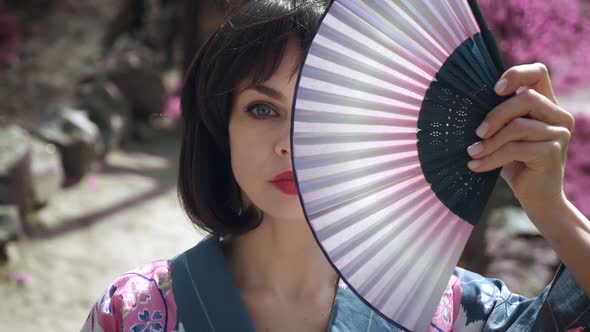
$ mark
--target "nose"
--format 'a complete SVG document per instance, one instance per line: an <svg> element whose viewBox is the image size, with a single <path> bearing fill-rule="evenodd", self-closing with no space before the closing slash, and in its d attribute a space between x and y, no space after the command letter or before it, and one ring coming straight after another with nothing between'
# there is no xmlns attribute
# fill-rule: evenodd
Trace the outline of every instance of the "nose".
<svg viewBox="0 0 590 332"><path fill-rule="evenodd" d="M286 155L290 155L291 148L290 143L291 128L290 123L287 123L282 130L281 135L275 146L275 151L278 155L282 156Z"/></svg>

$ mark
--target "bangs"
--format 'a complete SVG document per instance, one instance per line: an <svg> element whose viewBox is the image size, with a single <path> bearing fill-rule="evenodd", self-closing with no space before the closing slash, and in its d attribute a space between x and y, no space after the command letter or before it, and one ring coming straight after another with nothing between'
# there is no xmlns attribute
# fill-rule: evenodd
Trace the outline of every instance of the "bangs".
<svg viewBox="0 0 590 332"><path fill-rule="evenodd" d="M228 44L227 53L222 57L229 60L228 75L234 79L234 83L245 80L248 85L257 85L269 79L277 69L283 57L289 39L295 39L304 51L313 38L320 18L325 10L324 1L306 1L284 0L282 1L251 1L245 5L235 14L230 13L226 24L221 28ZM292 69L292 75L296 74L303 62L303 51L300 57Z"/></svg>

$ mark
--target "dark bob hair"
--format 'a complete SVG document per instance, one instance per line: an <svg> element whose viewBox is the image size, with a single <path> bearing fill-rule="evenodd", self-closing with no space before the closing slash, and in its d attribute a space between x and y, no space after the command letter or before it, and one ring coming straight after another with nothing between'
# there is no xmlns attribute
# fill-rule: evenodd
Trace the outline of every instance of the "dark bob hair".
<svg viewBox="0 0 590 332"><path fill-rule="evenodd" d="M179 165L178 190L181 205L195 226L220 237L242 234L258 226L262 219L262 213L252 204L243 211L239 188L231 170L230 157L228 123L237 84L244 79L251 84L259 84L269 79L278 67L289 39L294 37L300 44L302 49L306 50L314 35L320 20L328 4L329 0L252 0L236 3L231 7L221 26L204 45L194 59L186 75L181 97L182 116L184 120L184 130Z"/></svg>

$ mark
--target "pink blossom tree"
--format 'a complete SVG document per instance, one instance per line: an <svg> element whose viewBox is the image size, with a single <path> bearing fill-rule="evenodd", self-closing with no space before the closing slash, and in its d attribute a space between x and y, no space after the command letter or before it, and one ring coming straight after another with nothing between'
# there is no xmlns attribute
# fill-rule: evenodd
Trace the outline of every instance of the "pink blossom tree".
<svg viewBox="0 0 590 332"><path fill-rule="evenodd" d="M545 63L551 72L553 86L557 93L566 93L574 88L590 88L590 0L479 0L482 11L499 44L503 56L508 66L522 63L541 62ZM564 190L568 199L586 215L590 217L590 144L590 113L576 112L576 125L569 148L564 180Z"/></svg>
<svg viewBox="0 0 590 332"><path fill-rule="evenodd" d="M41 16L46 15L49 9L58 6L72 12L78 11L80 4L79 0L0 0L0 70L10 66L18 60L19 56L19 48L23 41L27 36L34 32L35 21Z"/></svg>
<svg viewBox="0 0 590 332"><path fill-rule="evenodd" d="M566 167L564 179L564 188L567 198L585 215L590 217L590 123L590 113L577 112L575 114L576 122L570 145L568 151L568 158L566 163Z"/></svg>
<svg viewBox="0 0 590 332"><path fill-rule="evenodd" d="M590 0L481 0L478 1L488 24L495 35L504 58L509 66L521 63L542 62L546 64L551 72L553 84L557 92L566 92L572 88L590 84Z"/></svg>

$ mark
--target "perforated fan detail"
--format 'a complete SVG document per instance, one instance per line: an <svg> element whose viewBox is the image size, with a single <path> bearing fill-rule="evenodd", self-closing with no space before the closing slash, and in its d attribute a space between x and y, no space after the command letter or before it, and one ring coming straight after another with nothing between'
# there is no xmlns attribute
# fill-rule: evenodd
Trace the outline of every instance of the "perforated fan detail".
<svg viewBox="0 0 590 332"><path fill-rule="evenodd" d="M489 111L505 99L495 95L490 84L485 83L489 78L471 75L468 78L464 68L459 68L456 58L460 56L464 62L477 65L476 55L471 59L465 59L466 55L464 48L471 50L474 42L469 39L448 59L439 72L427 91L421 108L418 124L418 149L420 162L426 178L441 201L458 216L472 224L476 224L484 208L498 175L498 171L483 174L470 171L467 167L467 162L471 159L466 152L467 147L480 139L475 134L476 129ZM461 87L470 85L477 78L480 88L470 90ZM473 204L463 204L466 199L473 200Z"/></svg>

